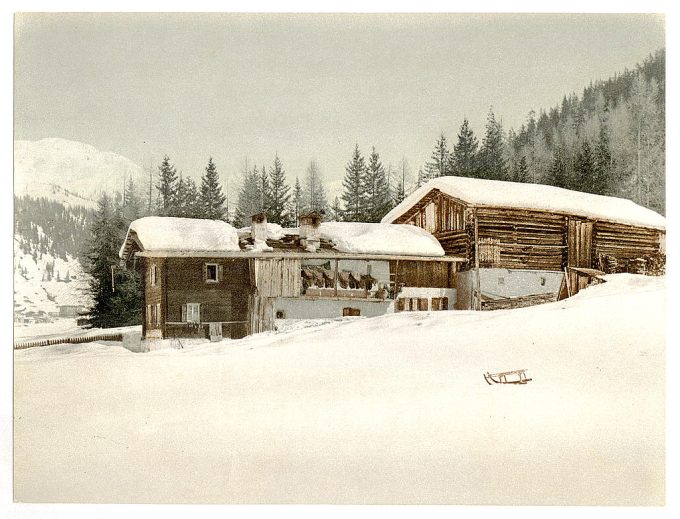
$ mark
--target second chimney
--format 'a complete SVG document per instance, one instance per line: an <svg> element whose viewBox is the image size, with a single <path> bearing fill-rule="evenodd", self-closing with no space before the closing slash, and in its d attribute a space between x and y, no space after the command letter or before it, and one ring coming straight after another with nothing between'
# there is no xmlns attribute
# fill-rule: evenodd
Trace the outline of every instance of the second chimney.
<svg viewBox="0 0 680 519"><path fill-rule="evenodd" d="M300 243L302 247L311 252L315 252L320 246L320 236L319 229L322 218L320 214L314 211L299 216L299 221L300 225L299 229Z"/></svg>
<svg viewBox="0 0 680 519"><path fill-rule="evenodd" d="M252 215L251 220L251 237L255 240L266 241L267 237L267 220L265 212L261 212L256 214Z"/></svg>

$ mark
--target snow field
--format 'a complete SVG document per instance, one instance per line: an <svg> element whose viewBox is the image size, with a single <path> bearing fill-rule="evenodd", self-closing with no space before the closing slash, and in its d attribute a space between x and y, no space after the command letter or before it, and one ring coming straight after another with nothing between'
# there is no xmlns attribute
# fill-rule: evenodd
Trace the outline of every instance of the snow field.
<svg viewBox="0 0 680 519"><path fill-rule="evenodd" d="M333 321L321 326L253 336L240 340L135 354L117 346L79 345L79 349L50 347L15 353L15 499L34 502L387 503L508 504L663 504L664 491L664 279L619 275L564 302L510 311L486 312L403 313L368 319ZM485 384L482 373L524 368L533 380L524 386Z"/></svg>

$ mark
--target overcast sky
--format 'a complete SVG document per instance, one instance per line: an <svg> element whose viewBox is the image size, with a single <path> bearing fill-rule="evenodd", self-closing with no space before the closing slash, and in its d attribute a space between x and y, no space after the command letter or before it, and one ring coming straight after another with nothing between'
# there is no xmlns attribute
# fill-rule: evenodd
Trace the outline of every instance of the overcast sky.
<svg viewBox="0 0 680 519"><path fill-rule="evenodd" d="M104 151L115 151L146 167L167 153L183 173L200 177L209 156L213 157L223 178L230 177L230 200L234 200L243 160L270 165L276 152L283 161L290 184L312 159L316 159L333 192L337 190L356 142L366 155L374 145L387 165L406 157L414 172L427 160L440 131L453 140L465 116L481 140L485 118L491 105L506 129L520 126L529 111L558 105L565 93L580 92L592 81L608 77L643 60L649 53L664 46L664 18L658 15L264 15L202 14L96 14L20 14L15 19L15 140L59 137L88 143Z"/></svg>

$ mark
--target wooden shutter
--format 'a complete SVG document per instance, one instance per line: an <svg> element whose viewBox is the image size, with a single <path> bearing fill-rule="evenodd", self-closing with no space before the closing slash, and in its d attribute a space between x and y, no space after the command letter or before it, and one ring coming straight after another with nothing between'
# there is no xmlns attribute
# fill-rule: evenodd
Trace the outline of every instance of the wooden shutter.
<svg viewBox="0 0 680 519"><path fill-rule="evenodd" d="M182 305L181 306L181 321L183 322L187 322L187 306L188 305L184 304Z"/></svg>
<svg viewBox="0 0 680 519"><path fill-rule="evenodd" d="M432 309L433 311L437 311L442 309L442 298L432 298L431 303Z"/></svg>
<svg viewBox="0 0 680 519"><path fill-rule="evenodd" d="M207 282L208 277L207 272L208 272L207 263L204 263L203 266L203 278L204 282Z"/></svg>
<svg viewBox="0 0 680 519"><path fill-rule="evenodd" d="M428 299L426 298L418 298L418 310L421 311L427 311L428 309Z"/></svg>
<svg viewBox="0 0 680 519"><path fill-rule="evenodd" d="M221 264L219 264L217 268L217 278L218 282L222 282L223 278L223 265Z"/></svg>

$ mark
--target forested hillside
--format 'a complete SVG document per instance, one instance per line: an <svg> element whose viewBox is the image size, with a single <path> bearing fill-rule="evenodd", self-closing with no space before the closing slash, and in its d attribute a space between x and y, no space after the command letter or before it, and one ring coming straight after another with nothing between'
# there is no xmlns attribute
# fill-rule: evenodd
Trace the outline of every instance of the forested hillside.
<svg viewBox="0 0 680 519"><path fill-rule="evenodd" d="M14 203L15 212L14 231L19 238L20 248L24 253L33 255L36 260L46 253L56 258L66 259L68 255L75 258L82 258L89 223L95 211L78 206L66 207L58 202L44 198L20 197L14 196Z"/></svg>
<svg viewBox="0 0 680 519"><path fill-rule="evenodd" d="M526 122L517 130L511 129L506 135L493 110L489 110L484 136L480 143L466 120L462 124L456 140L450 152L445 135L441 135L424 170L420 172L419 183L434 176L455 175L547 184L582 191L628 198L661 214L665 214L665 50L659 50L632 70L627 70L605 81L598 81L585 88L580 96L573 93L564 97L561 103L547 110L529 113Z"/></svg>

